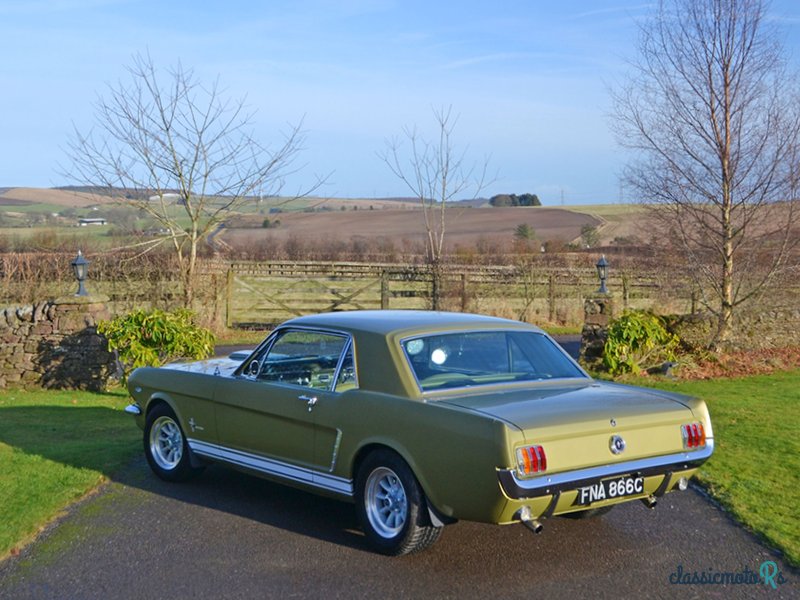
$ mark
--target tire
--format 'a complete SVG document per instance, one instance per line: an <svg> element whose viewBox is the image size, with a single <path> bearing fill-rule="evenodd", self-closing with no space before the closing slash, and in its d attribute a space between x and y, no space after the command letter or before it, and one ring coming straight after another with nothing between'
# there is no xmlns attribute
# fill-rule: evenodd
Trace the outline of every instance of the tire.
<svg viewBox="0 0 800 600"><path fill-rule="evenodd" d="M388 450L377 450L368 455L358 469L355 494L357 516L370 546L383 555L398 556L421 551L432 545L440 536L443 528L431 525L424 495L412 471L402 458Z"/></svg>
<svg viewBox="0 0 800 600"><path fill-rule="evenodd" d="M599 517L611 511L614 507L613 505L609 505L603 507L568 513L560 516L573 519L586 519Z"/></svg>
<svg viewBox="0 0 800 600"><path fill-rule="evenodd" d="M157 476L165 481L176 482L188 480L202 471L202 467L197 468L191 465L190 451L184 434L172 409L164 404L159 404L148 413L145 426L143 440L145 456L150 467Z"/></svg>

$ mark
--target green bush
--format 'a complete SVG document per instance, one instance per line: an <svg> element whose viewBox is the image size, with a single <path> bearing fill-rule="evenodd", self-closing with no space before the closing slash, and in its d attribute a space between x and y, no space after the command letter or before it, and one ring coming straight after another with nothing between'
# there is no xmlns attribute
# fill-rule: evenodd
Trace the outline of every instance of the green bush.
<svg viewBox="0 0 800 600"><path fill-rule="evenodd" d="M518 240L533 240L535 237L535 233L532 227L528 224L522 223L517 226L514 233L514 238Z"/></svg>
<svg viewBox="0 0 800 600"><path fill-rule="evenodd" d="M98 324L98 332L107 338L109 350L116 351L123 370L122 380L124 384L128 373L139 366L160 366L170 361L182 358L200 360L213 355L215 337L213 333L195 323L195 313L187 309L178 309L172 312L156 309L152 310L140 310Z"/></svg>
<svg viewBox="0 0 800 600"><path fill-rule="evenodd" d="M662 318L646 311L630 311L613 321L608 328L603 359L605 366L613 376L628 373L638 374L649 368L662 365L666 361L673 361L676 357L676 351L680 342L679 338L668 331Z"/></svg>

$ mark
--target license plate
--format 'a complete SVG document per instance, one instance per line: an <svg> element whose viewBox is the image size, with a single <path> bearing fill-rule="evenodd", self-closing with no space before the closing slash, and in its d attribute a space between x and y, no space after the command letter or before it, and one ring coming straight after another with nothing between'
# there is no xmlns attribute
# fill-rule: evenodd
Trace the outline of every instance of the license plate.
<svg viewBox="0 0 800 600"><path fill-rule="evenodd" d="M643 486L644 478L635 476L626 476L604 480L586 487L578 488L576 499L574 504L579 505L588 505L595 502L611 499L635 495L643 493Z"/></svg>

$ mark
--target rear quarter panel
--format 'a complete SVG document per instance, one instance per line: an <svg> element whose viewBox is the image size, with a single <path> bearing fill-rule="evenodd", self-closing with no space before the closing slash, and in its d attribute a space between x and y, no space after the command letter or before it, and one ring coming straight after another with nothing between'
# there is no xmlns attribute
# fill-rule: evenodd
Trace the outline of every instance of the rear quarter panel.
<svg viewBox="0 0 800 600"><path fill-rule="evenodd" d="M390 395L354 390L341 395L326 408L335 416L342 432L339 455L333 474L348 478L356 476L359 461L376 445L393 449L409 464L429 500L442 514L452 517L492 523L501 513L507 501L500 490L496 468L509 466L510 453L507 449L521 439L521 432L511 429L500 421L460 409ZM318 420L326 420L325 407L319 407Z"/></svg>

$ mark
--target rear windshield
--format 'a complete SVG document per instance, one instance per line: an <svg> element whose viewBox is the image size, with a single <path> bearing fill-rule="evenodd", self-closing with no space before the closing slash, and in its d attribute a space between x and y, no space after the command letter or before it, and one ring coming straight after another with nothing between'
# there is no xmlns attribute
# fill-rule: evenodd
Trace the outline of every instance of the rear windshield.
<svg viewBox="0 0 800 600"><path fill-rule="evenodd" d="M519 331L478 331L422 336L403 339L402 345L409 363L423 391L509 382L532 381L565 378L585 377L584 373L571 361L552 339L540 333Z"/></svg>

